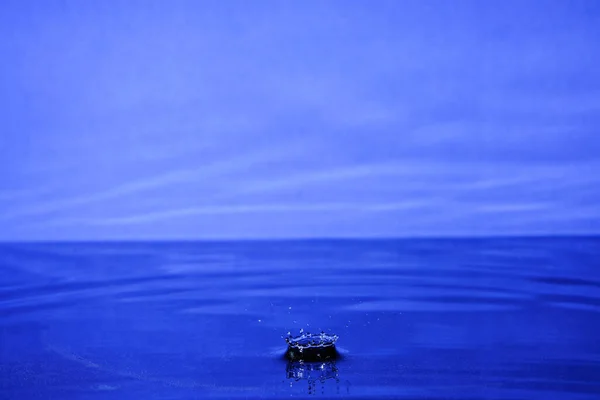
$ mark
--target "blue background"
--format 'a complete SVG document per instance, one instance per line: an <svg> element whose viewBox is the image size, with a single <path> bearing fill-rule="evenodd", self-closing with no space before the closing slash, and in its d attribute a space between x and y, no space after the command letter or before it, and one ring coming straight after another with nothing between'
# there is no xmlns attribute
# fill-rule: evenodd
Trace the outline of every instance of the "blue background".
<svg viewBox="0 0 600 400"><path fill-rule="evenodd" d="M0 267L0 400L31 400L257 398L353 397L360 399L473 399L596 400L600 391L600 238L591 236L600 232L600 3L596 1L315 1L0 0L0 242ZM303 331L336 333L342 358L331 362L328 379L314 379L324 365L292 365L283 359L285 334Z"/></svg>
<svg viewBox="0 0 600 400"><path fill-rule="evenodd" d="M0 239L155 239L299 237L545 234L598 232L600 225L600 141L597 130L600 123L600 6L594 1L229 1L3 1L0 5L0 227Z"/></svg>

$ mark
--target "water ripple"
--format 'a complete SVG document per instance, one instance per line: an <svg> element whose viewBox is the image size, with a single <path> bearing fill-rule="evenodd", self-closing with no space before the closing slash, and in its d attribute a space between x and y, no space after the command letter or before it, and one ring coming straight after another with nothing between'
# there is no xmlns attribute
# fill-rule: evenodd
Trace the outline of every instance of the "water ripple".
<svg viewBox="0 0 600 400"><path fill-rule="evenodd" d="M340 348L348 349L339 364L340 390L351 397L434 398L486 398L593 399L600 381L600 356L596 333L600 324L600 271L594 267L600 245L595 240L498 240L481 241L355 241L236 243L29 244L0 245L0 398L7 393L26 398L24 371L35 365L35 374L55 383L44 386L42 378L29 380L29 387L55 398L72 398L59 389L71 384L80 394L107 388L118 398L144 397L139 390L164 390L167 399L174 388L201 390L208 396L239 397L251 395L276 398L306 395L301 382L283 382L286 368L270 351L287 331L330 329L339 335ZM195 395L188 392L172 398L189 398Z"/></svg>

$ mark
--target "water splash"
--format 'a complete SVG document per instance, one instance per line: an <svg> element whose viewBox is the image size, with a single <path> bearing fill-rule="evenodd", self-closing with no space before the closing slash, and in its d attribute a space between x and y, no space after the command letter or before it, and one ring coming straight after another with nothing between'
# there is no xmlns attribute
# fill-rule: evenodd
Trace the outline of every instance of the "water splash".
<svg viewBox="0 0 600 400"><path fill-rule="evenodd" d="M285 340L288 346L286 356L289 360L314 361L318 361L332 359L336 359L338 355L335 344L339 338L336 334L331 335L324 332L317 334L312 334L301 329L299 336L292 336L289 332Z"/></svg>

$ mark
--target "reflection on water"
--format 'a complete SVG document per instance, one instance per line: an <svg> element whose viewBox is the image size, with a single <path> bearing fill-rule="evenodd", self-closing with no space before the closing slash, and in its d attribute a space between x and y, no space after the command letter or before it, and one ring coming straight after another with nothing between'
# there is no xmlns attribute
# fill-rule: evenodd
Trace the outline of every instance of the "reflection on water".
<svg viewBox="0 0 600 400"><path fill-rule="evenodd" d="M597 333L600 329L600 240L596 238L516 238L467 240L397 240L199 243L0 244L0 399L48 399L76 400L100 397L104 399L285 398L310 394L361 398L476 399L593 400L600 391L600 347ZM312 363L283 360L282 334L302 330L340 336L342 359Z"/></svg>
<svg viewBox="0 0 600 400"><path fill-rule="evenodd" d="M295 382L306 381L308 394L320 393L325 395L325 384L327 380L333 380L335 383L335 393L340 394L340 386L339 373L335 361L316 362L291 361L287 363L286 372L287 379L293 380Z"/></svg>

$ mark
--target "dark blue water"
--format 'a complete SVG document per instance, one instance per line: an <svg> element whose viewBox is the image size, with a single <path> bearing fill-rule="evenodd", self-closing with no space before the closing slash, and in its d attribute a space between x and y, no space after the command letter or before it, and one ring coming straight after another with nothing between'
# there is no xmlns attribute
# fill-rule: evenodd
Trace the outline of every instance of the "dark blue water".
<svg viewBox="0 0 600 400"><path fill-rule="evenodd" d="M427 399L600 399L600 239L590 238L263 242L207 243L0 244L0 399L171 399L329 397ZM326 365L291 364L284 360L285 342L281 337L302 330L336 333L342 358Z"/></svg>

